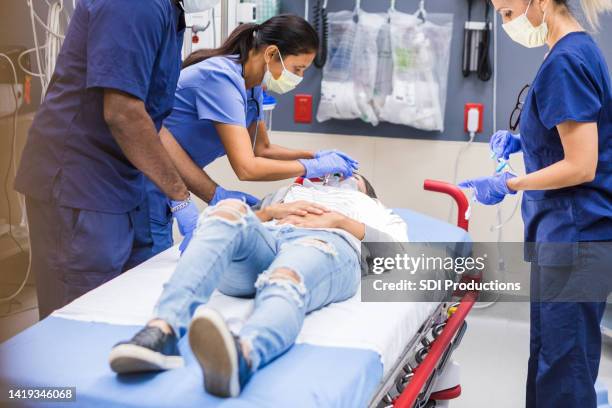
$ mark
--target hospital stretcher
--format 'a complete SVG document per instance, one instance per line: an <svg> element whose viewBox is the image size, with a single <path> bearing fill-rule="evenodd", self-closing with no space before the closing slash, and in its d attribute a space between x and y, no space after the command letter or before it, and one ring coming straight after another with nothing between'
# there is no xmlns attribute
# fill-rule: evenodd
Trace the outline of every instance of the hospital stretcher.
<svg viewBox="0 0 612 408"><path fill-rule="evenodd" d="M294 347L256 374L238 398L224 400L206 394L202 386L202 375L184 337L178 345L185 359L185 367L167 372L125 376L117 376L111 372L107 361L110 348L118 341L130 338L150 317L154 303L173 270L179 255L175 246L83 296L0 346L0 390L5 396L7 388L30 387L76 387L76 401L69 406L102 407L193 407L197 406L226 407L359 407L368 406L423 407L435 400L441 402L460 395L456 364L449 359L466 329L465 319L477 296L471 292L441 303L410 302L391 302L373 303L361 302L359 293L353 298L309 314ZM394 210L408 223L411 242L471 242L467 230L467 200L460 190L446 183L425 181L425 189L450 194L459 206L459 228L407 209ZM226 317L230 325L239 324L252 310L252 300L231 298L215 291L209 303ZM9 406L40 406L39 401L15 401Z"/></svg>

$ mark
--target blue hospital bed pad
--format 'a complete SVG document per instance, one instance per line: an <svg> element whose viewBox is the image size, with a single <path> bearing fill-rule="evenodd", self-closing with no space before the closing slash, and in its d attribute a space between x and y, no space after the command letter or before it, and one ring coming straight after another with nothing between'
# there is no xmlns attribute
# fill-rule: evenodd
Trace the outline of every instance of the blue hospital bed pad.
<svg viewBox="0 0 612 408"><path fill-rule="evenodd" d="M120 339L128 338L140 327L112 325L49 317L0 346L0 360L2 371L0 382L13 386L76 386L77 403L64 403L63 406L109 407L260 407L357 407L366 405L382 379L382 366L378 354L370 350L315 346L299 344L264 368L253 377L239 398L222 399L204 393L201 370L189 349L186 338L181 340L180 348L185 360L185 367L156 374L117 376L108 367L108 351ZM42 405L38 401L31 406Z"/></svg>
<svg viewBox="0 0 612 408"><path fill-rule="evenodd" d="M182 406L265 407L358 407L366 405L407 344L437 305L430 303L362 303L357 296L309 314L295 346L255 375L239 398L224 400L208 395L203 391L201 371L189 349L186 338L181 340L180 347L186 363L184 368L161 373L117 377L108 366L108 353L115 343L129 338L147 321L164 282L170 277L178 258L178 250L174 247L88 293L22 333L0 345L0 383L15 386L76 386L77 402L68 406L105 407L178 407ZM454 226L409 210L393 210L408 222L410 240L442 242L470 240L466 232ZM246 316L252 308L252 300L231 298L216 292L210 299L226 318ZM36 402L33 406L47 405L62 406L66 404Z"/></svg>
<svg viewBox="0 0 612 408"><path fill-rule="evenodd" d="M408 224L408 235L411 242L437 242L456 243L471 242L471 239L467 231L443 221L408 209L399 208L392 211L399 215Z"/></svg>

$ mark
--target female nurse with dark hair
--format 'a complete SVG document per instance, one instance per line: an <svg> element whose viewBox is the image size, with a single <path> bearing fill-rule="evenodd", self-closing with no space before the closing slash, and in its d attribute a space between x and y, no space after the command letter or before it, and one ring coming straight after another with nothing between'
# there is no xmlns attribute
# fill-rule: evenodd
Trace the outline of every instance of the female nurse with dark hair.
<svg viewBox="0 0 612 408"><path fill-rule="evenodd" d="M262 89L279 94L291 91L302 81L305 70L311 65L318 48L318 35L310 24L300 17L286 14L273 17L261 24L243 24L236 28L220 48L193 52L184 62L176 92L173 112L165 121L161 134L161 139L183 179L192 193L212 205L225 198L239 198L252 205L258 201L255 197L236 191L228 191L217 185L202 169L220 156L227 155L232 168L239 180L258 181L282 180L299 176L318 177L334 173L350 176L357 167L357 162L341 152L296 150L285 148L271 143L262 120ZM152 237L154 242L153 252L157 253L172 245L172 219L166 197L152 182L147 187ZM185 238L180 246L183 251L196 224L197 216L189 219L178 219L180 229Z"/></svg>

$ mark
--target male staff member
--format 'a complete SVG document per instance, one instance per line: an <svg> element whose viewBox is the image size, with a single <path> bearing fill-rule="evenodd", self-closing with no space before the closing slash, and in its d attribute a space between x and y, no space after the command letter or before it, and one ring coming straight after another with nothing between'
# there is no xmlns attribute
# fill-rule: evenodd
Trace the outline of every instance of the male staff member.
<svg viewBox="0 0 612 408"><path fill-rule="evenodd" d="M72 17L47 94L34 119L14 186L25 195L30 228L32 270L36 277L40 316L44 318L53 311L147 258L150 251L150 234L142 229L149 215L143 213L143 182L145 174L172 200L170 204L180 225L182 219L197 217L197 209L189 199L189 193L158 138L163 119L171 112L180 68L180 55L185 24L182 0L80 0Z"/></svg>

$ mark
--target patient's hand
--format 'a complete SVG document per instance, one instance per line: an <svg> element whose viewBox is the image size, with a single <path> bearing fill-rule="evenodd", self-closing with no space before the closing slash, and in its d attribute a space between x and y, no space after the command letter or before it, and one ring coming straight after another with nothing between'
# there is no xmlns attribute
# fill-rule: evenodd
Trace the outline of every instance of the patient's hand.
<svg viewBox="0 0 612 408"><path fill-rule="evenodd" d="M290 224L300 228L336 228L345 230L360 240L362 240L365 234L365 225L342 214L334 211L328 211L322 214L312 214L310 213L302 216L296 215L289 215L279 220L279 224Z"/></svg>
<svg viewBox="0 0 612 408"><path fill-rule="evenodd" d="M294 201L296 202L274 204L264 208L257 214L262 221L268 221L272 219L283 219L289 216L323 215L331 210L319 204L306 201Z"/></svg>

